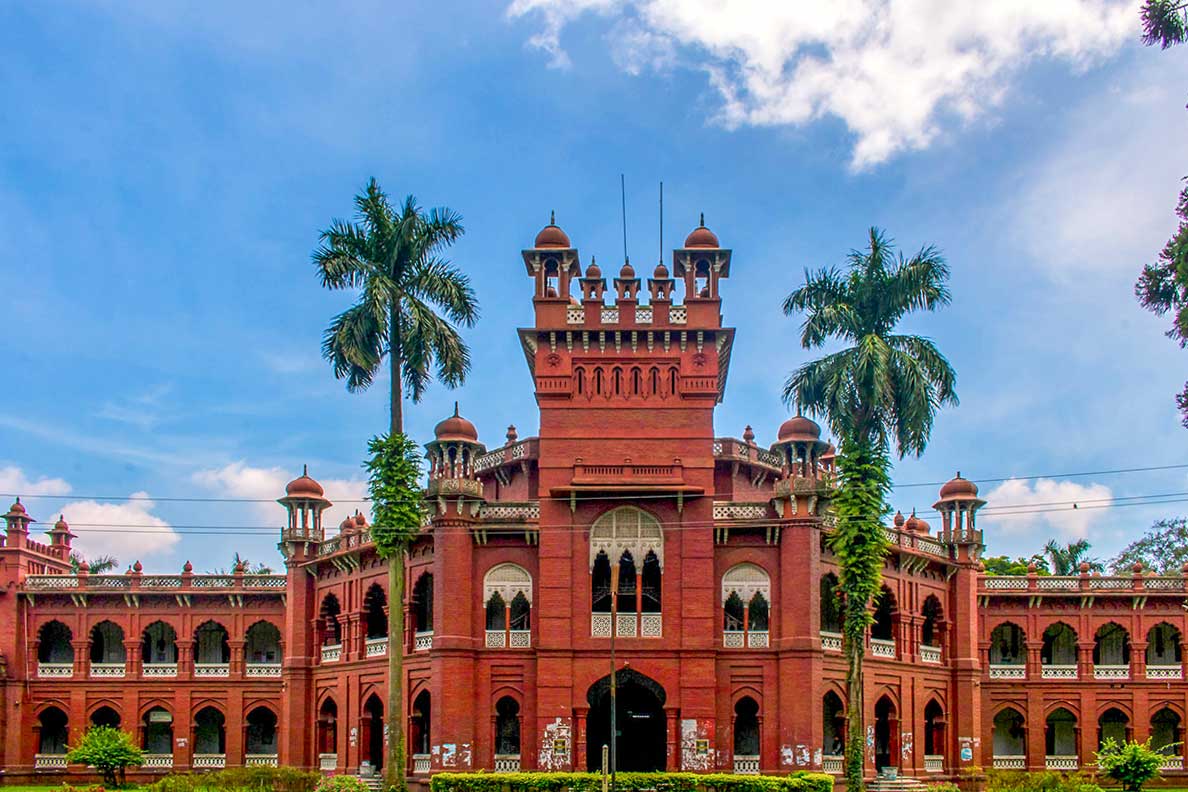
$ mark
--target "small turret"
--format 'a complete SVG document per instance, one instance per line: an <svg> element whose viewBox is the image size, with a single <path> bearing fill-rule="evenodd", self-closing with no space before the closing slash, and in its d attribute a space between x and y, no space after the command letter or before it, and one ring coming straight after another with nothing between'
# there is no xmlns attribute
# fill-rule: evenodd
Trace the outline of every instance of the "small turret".
<svg viewBox="0 0 1188 792"><path fill-rule="evenodd" d="M705 226L704 213L700 217L699 226L686 237L683 248L674 251L673 275L685 281L685 303L692 303L698 300L719 300L718 284L720 279L729 277L731 250L721 248L717 236Z"/></svg>
<svg viewBox="0 0 1188 792"><path fill-rule="evenodd" d="M286 485L286 496L277 500L288 511L288 522L282 533L281 551L287 559L299 555L316 554L317 547L324 541L323 512L333 504L324 497L324 490L318 482L308 475L308 467L303 465L303 474Z"/></svg>
<svg viewBox="0 0 1188 792"><path fill-rule="evenodd" d="M986 502L978 497L978 488L973 482L963 478L959 471L956 476L941 487L939 494L940 498L933 507L942 514L942 534L945 540L960 545L969 545L979 548L983 545L981 531L976 528L976 513ZM975 549L973 553L975 557L979 551Z"/></svg>
<svg viewBox="0 0 1188 792"><path fill-rule="evenodd" d="M7 547L24 547L27 541L29 526L34 521L28 514L26 509L18 496L5 516L8 538Z"/></svg>

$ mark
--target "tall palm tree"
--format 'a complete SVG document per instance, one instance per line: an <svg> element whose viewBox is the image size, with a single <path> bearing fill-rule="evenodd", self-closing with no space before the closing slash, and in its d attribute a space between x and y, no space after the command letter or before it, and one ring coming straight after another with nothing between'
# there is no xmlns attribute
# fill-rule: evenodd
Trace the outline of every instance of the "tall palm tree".
<svg viewBox="0 0 1188 792"><path fill-rule="evenodd" d="M832 340L847 344L846 348L800 366L787 380L783 394L785 401L806 412L824 415L840 443L838 459L839 485L833 501L835 524L827 540L840 561L840 590L845 600L843 626L847 659L848 716L845 758L847 789L855 792L862 790L864 765L863 674L865 631L871 620L869 604L879 590L886 543L882 528L890 482L890 448L892 440L900 457L921 454L927 444L935 414L943 404L957 404L954 369L928 338L894 333L896 325L909 312L935 309L950 302L947 265L937 248L926 246L909 260L896 253L892 242L877 228L870 229L868 250L850 252L844 273L830 267L806 274L805 284L787 296L783 308L786 315L804 314L800 342L805 349L819 348Z"/></svg>
<svg viewBox="0 0 1188 792"><path fill-rule="evenodd" d="M1100 559L1088 556L1091 545L1087 540L1081 539L1062 546L1054 540L1049 540L1042 551L1049 561L1054 575L1078 575L1081 562L1088 563L1090 572L1102 572L1106 569L1104 563Z"/></svg>
<svg viewBox="0 0 1188 792"><path fill-rule="evenodd" d="M333 319L324 335L322 352L352 393L370 387L386 357L390 372L390 436L403 435L403 397L419 402L434 374L450 388L461 384L470 367L469 351L454 325L473 326L478 317L478 304L468 278L441 255L463 233L460 216L446 207L424 211L410 194L398 208L393 206L374 178L355 199L356 221L334 220L321 235L321 244L312 256L322 283L327 289L358 289L359 301ZM389 736L386 773L389 786L405 787L405 762L403 728L403 616L405 543L389 560L389 695L387 705Z"/></svg>

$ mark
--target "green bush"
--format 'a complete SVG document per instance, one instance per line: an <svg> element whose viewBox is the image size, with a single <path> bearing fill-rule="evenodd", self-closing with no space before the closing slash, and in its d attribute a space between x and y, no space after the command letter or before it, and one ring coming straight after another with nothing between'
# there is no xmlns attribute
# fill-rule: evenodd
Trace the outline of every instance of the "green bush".
<svg viewBox="0 0 1188 792"><path fill-rule="evenodd" d="M114 786L117 782L117 773L122 777L126 768L140 766L143 762L144 751L136 746L133 735L111 726L91 726L86 731L77 745L69 749L66 758L68 762L86 765L95 769L102 775L105 785Z"/></svg>
<svg viewBox="0 0 1188 792"><path fill-rule="evenodd" d="M346 775L336 775L323 778L319 781L314 792L369 792L367 785L357 777Z"/></svg>
<svg viewBox="0 0 1188 792"><path fill-rule="evenodd" d="M798 772L787 776L760 776L725 774L704 774L677 772L661 773L643 773L621 772L616 775L616 790L631 792L654 790L658 792L696 792L701 789L710 792L832 792L833 780L831 776ZM601 792L602 776L596 773L481 773L439 773L431 777L431 792L566 792Z"/></svg>
<svg viewBox="0 0 1188 792"><path fill-rule="evenodd" d="M1150 739L1142 743L1131 741L1124 743L1119 743L1112 738L1107 738L1097 753L1097 764L1102 773L1121 784L1126 792L1139 792L1145 783L1159 775L1161 765L1166 756L1152 749Z"/></svg>
<svg viewBox="0 0 1188 792"><path fill-rule="evenodd" d="M957 784L950 782L937 782L928 784L927 787L928 792L960 792L960 789Z"/></svg>
<svg viewBox="0 0 1188 792"><path fill-rule="evenodd" d="M226 769L212 772L183 774L167 776L144 788L149 792L314 792L322 777L319 773L284 767L278 768L263 766Z"/></svg>
<svg viewBox="0 0 1188 792"><path fill-rule="evenodd" d="M1091 777L1082 773L1063 773L1048 771L1033 773L1022 771L1008 771L991 769L986 771L987 783L987 792L1103 792Z"/></svg>

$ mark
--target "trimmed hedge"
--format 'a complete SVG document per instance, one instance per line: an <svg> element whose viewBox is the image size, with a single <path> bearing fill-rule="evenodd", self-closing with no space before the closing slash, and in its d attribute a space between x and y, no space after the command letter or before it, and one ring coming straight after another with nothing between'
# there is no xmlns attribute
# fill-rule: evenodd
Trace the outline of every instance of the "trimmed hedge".
<svg viewBox="0 0 1188 792"><path fill-rule="evenodd" d="M646 789L661 792L823 792L833 792L833 777L824 774L799 772L784 776L740 775L720 773L657 772L653 773L621 772L616 775L616 792L641 792ZM597 773L531 772L509 773L470 772L466 773L439 773L431 776L430 792L567 792L602 792L602 775Z"/></svg>
<svg viewBox="0 0 1188 792"><path fill-rule="evenodd" d="M313 792L323 777L320 773L300 770L294 768L258 766L254 767L235 768L209 772L169 775L143 788L149 792Z"/></svg>

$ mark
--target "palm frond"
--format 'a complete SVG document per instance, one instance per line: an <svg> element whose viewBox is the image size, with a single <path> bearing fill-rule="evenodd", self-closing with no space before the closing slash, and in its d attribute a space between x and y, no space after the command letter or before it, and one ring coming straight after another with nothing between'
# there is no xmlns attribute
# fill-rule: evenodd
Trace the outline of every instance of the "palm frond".
<svg viewBox="0 0 1188 792"><path fill-rule="evenodd" d="M414 402L419 401L434 369L439 380L449 387L455 387L463 381L470 368L469 351L457 332L447 321L436 315L430 306L410 296L405 301L406 311L402 320L402 344L405 363L403 374L410 396Z"/></svg>
<svg viewBox="0 0 1188 792"><path fill-rule="evenodd" d="M463 235L465 230L462 224L462 218L460 214L446 207L437 207L432 209L425 215L421 231L422 236L421 243L426 253L431 254L453 243Z"/></svg>
<svg viewBox="0 0 1188 792"><path fill-rule="evenodd" d="M430 258L415 269L408 287L408 291L419 298L435 304L445 311L449 321L469 327L474 325L478 318L478 308L476 296L467 276L447 261L436 258Z"/></svg>
<svg viewBox="0 0 1188 792"><path fill-rule="evenodd" d="M356 225L340 220L333 220L330 227L321 233L321 243L312 256L323 287L334 289L356 288L363 282L368 271L369 244L365 232Z"/></svg>
<svg viewBox="0 0 1188 792"><path fill-rule="evenodd" d="M883 292L886 303L885 312L893 322L905 314L917 310L932 310L950 303L951 296L946 284L950 274L946 261L934 246L926 246L908 261L900 257L898 263L889 274Z"/></svg>
<svg viewBox="0 0 1188 792"><path fill-rule="evenodd" d="M373 306L365 302L360 302L335 317L323 335L322 354L332 365L335 377L346 380L348 390L353 392L366 389L373 381L383 357L386 341L386 323L382 315L377 318Z"/></svg>

